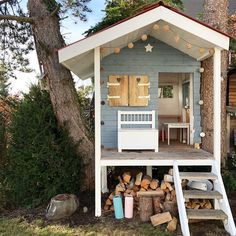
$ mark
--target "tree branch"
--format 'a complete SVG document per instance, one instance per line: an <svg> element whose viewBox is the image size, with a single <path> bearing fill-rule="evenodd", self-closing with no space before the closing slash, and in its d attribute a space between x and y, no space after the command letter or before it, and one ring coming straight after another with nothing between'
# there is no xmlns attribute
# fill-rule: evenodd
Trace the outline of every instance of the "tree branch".
<svg viewBox="0 0 236 236"><path fill-rule="evenodd" d="M60 5L59 3L50 15L53 16L57 14L60 9Z"/></svg>
<svg viewBox="0 0 236 236"><path fill-rule="evenodd" d="M11 20L16 21L22 23L28 23L33 24L34 22L33 18L27 17L16 16L10 15L4 15L0 14L0 21L3 20Z"/></svg>
<svg viewBox="0 0 236 236"><path fill-rule="evenodd" d="M0 2L0 6L5 3L9 2L11 0L1 0Z"/></svg>

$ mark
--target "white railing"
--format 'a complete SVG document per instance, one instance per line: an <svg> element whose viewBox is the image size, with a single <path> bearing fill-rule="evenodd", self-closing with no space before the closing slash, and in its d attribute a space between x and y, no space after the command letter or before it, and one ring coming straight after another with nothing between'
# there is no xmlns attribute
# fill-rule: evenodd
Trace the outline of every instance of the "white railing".
<svg viewBox="0 0 236 236"><path fill-rule="evenodd" d="M224 226L227 232L232 236L236 236L236 230L234 221L229 203L224 186L224 185L221 174L220 175L219 169L217 165L218 164L215 160L215 164L212 167L212 173L216 175L217 175L218 179L214 181L214 190L217 191L222 194L223 198L224 199L216 200L215 202L215 206L216 210L217 208L222 210L227 214L228 218L228 219L224 221Z"/></svg>
<svg viewBox="0 0 236 236"><path fill-rule="evenodd" d="M176 194L178 210L179 214L180 223L183 236L190 236L190 234L188 222L186 210L185 205L185 200L183 194L179 172L177 161L174 161L173 168L174 182Z"/></svg>

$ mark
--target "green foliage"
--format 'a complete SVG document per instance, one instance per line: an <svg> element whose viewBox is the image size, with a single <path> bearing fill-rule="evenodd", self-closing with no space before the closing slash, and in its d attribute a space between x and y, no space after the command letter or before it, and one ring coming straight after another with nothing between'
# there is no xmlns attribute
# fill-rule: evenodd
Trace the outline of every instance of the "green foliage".
<svg viewBox="0 0 236 236"><path fill-rule="evenodd" d="M84 33L84 34L88 36L101 30L104 28L109 26L115 23L133 15L134 15L140 11L145 7L151 4L157 3L159 1L155 0L135 0L137 1L129 0L106 0L105 17L99 22L94 26ZM163 2L176 8L184 9L183 8L183 4L181 0L164 0Z"/></svg>
<svg viewBox="0 0 236 236"><path fill-rule="evenodd" d="M92 98L93 92L93 86L91 85L92 86L87 86L83 88L79 88L78 93L78 97L79 99L81 116L83 120L85 126L88 131L88 133L90 137L90 139L93 139L94 137L94 105L91 98Z"/></svg>
<svg viewBox="0 0 236 236"><path fill-rule="evenodd" d="M8 79L9 79L8 75L4 62L0 60L0 98L6 98L9 94L8 92L8 88L10 84L8 83Z"/></svg>
<svg viewBox="0 0 236 236"><path fill-rule="evenodd" d="M11 193L11 198L13 202L19 206L34 206L49 200L53 196L60 193L77 193L79 189L80 159L75 153L76 146L72 145L67 135L62 131L58 129L51 105L49 96L45 91L41 91L38 87L34 86L28 95L25 95L23 100L19 104L15 113L13 113L12 120L9 130L11 137L8 154L8 163L5 174L7 186Z"/></svg>
<svg viewBox="0 0 236 236"><path fill-rule="evenodd" d="M30 23L23 22L22 17L29 18L29 13L24 9L27 9L25 5L27 1L15 0L11 0L7 1L0 1L0 15L5 15L17 17L21 17L21 21L19 21L8 19L0 20L0 61L4 61L7 69L7 74L12 77L15 77L14 70L18 70L24 72L30 72L32 71L29 65L29 60L28 55L34 48L34 40L32 36L32 32ZM54 10L58 10L57 15L59 17L62 19L66 18L71 15L75 18L85 21L86 19L86 13L91 11L86 5L92 0L43 0L46 5L49 12L53 12Z"/></svg>
<svg viewBox="0 0 236 236"><path fill-rule="evenodd" d="M4 181L2 173L3 173L2 169L3 170L6 157L6 129L4 120L3 115L4 114L0 113L0 209L4 207L5 205L5 190L3 182Z"/></svg>
<svg viewBox="0 0 236 236"><path fill-rule="evenodd" d="M225 188L227 193L232 192L230 191L235 191L236 189L236 172L233 172L235 171L225 169L225 170L222 171L222 175Z"/></svg>

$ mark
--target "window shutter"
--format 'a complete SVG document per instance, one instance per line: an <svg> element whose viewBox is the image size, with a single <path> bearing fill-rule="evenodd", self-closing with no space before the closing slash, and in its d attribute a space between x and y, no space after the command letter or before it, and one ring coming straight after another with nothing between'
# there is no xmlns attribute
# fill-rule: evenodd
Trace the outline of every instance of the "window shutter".
<svg viewBox="0 0 236 236"><path fill-rule="evenodd" d="M109 106L115 106L113 107L122 106L128 106L128 76L126 75L121 76L117 75L112 75L110 76L109 76L107 85L108 89L108 94L107 98Z"/></svg>
<svg viewBox="0 0 236 236"><path fill-rule="evenodd" d="M129 79L129 106L148 106L150 98L149 91L149 89L150 85L148 76L130 76Z"/></svg>

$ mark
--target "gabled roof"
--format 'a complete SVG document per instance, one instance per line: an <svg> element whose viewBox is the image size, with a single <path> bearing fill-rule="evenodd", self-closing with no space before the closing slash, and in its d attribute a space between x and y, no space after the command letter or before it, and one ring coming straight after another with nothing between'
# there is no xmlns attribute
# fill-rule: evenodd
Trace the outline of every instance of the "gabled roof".
<svg viewBox="0 0 236 236"><path fill-rule="evenodd" d="M165 5L161 2L160 2L143 9L143 11L131 17L125 19L95 34L74 43L66 47L59 50L59 61L69 69L82 78L86 78L92 76L93 72L93 49L97 47L113 48L117 47L121 48L126 47L129 42L134 42L140 39L144 33L156 38L172 46L196 59L201 60L209 56L207 53L203 56L199 54L199 48L203 48L208 49L216 47L228 50L230 36L199 21L181 12L174 8ZM180 35L184 42L190 42L193 46L190 51L186 46L186 43L175 43L173 39L175 35ZM168 33L163 33L162 27L167 24L170 26L171 31ZM158 23L160 30L153 30L153 24ZM112 50L108 50L105 55L106 56L114 52ZM170 33L174 35L170 37Z"/></svg>

